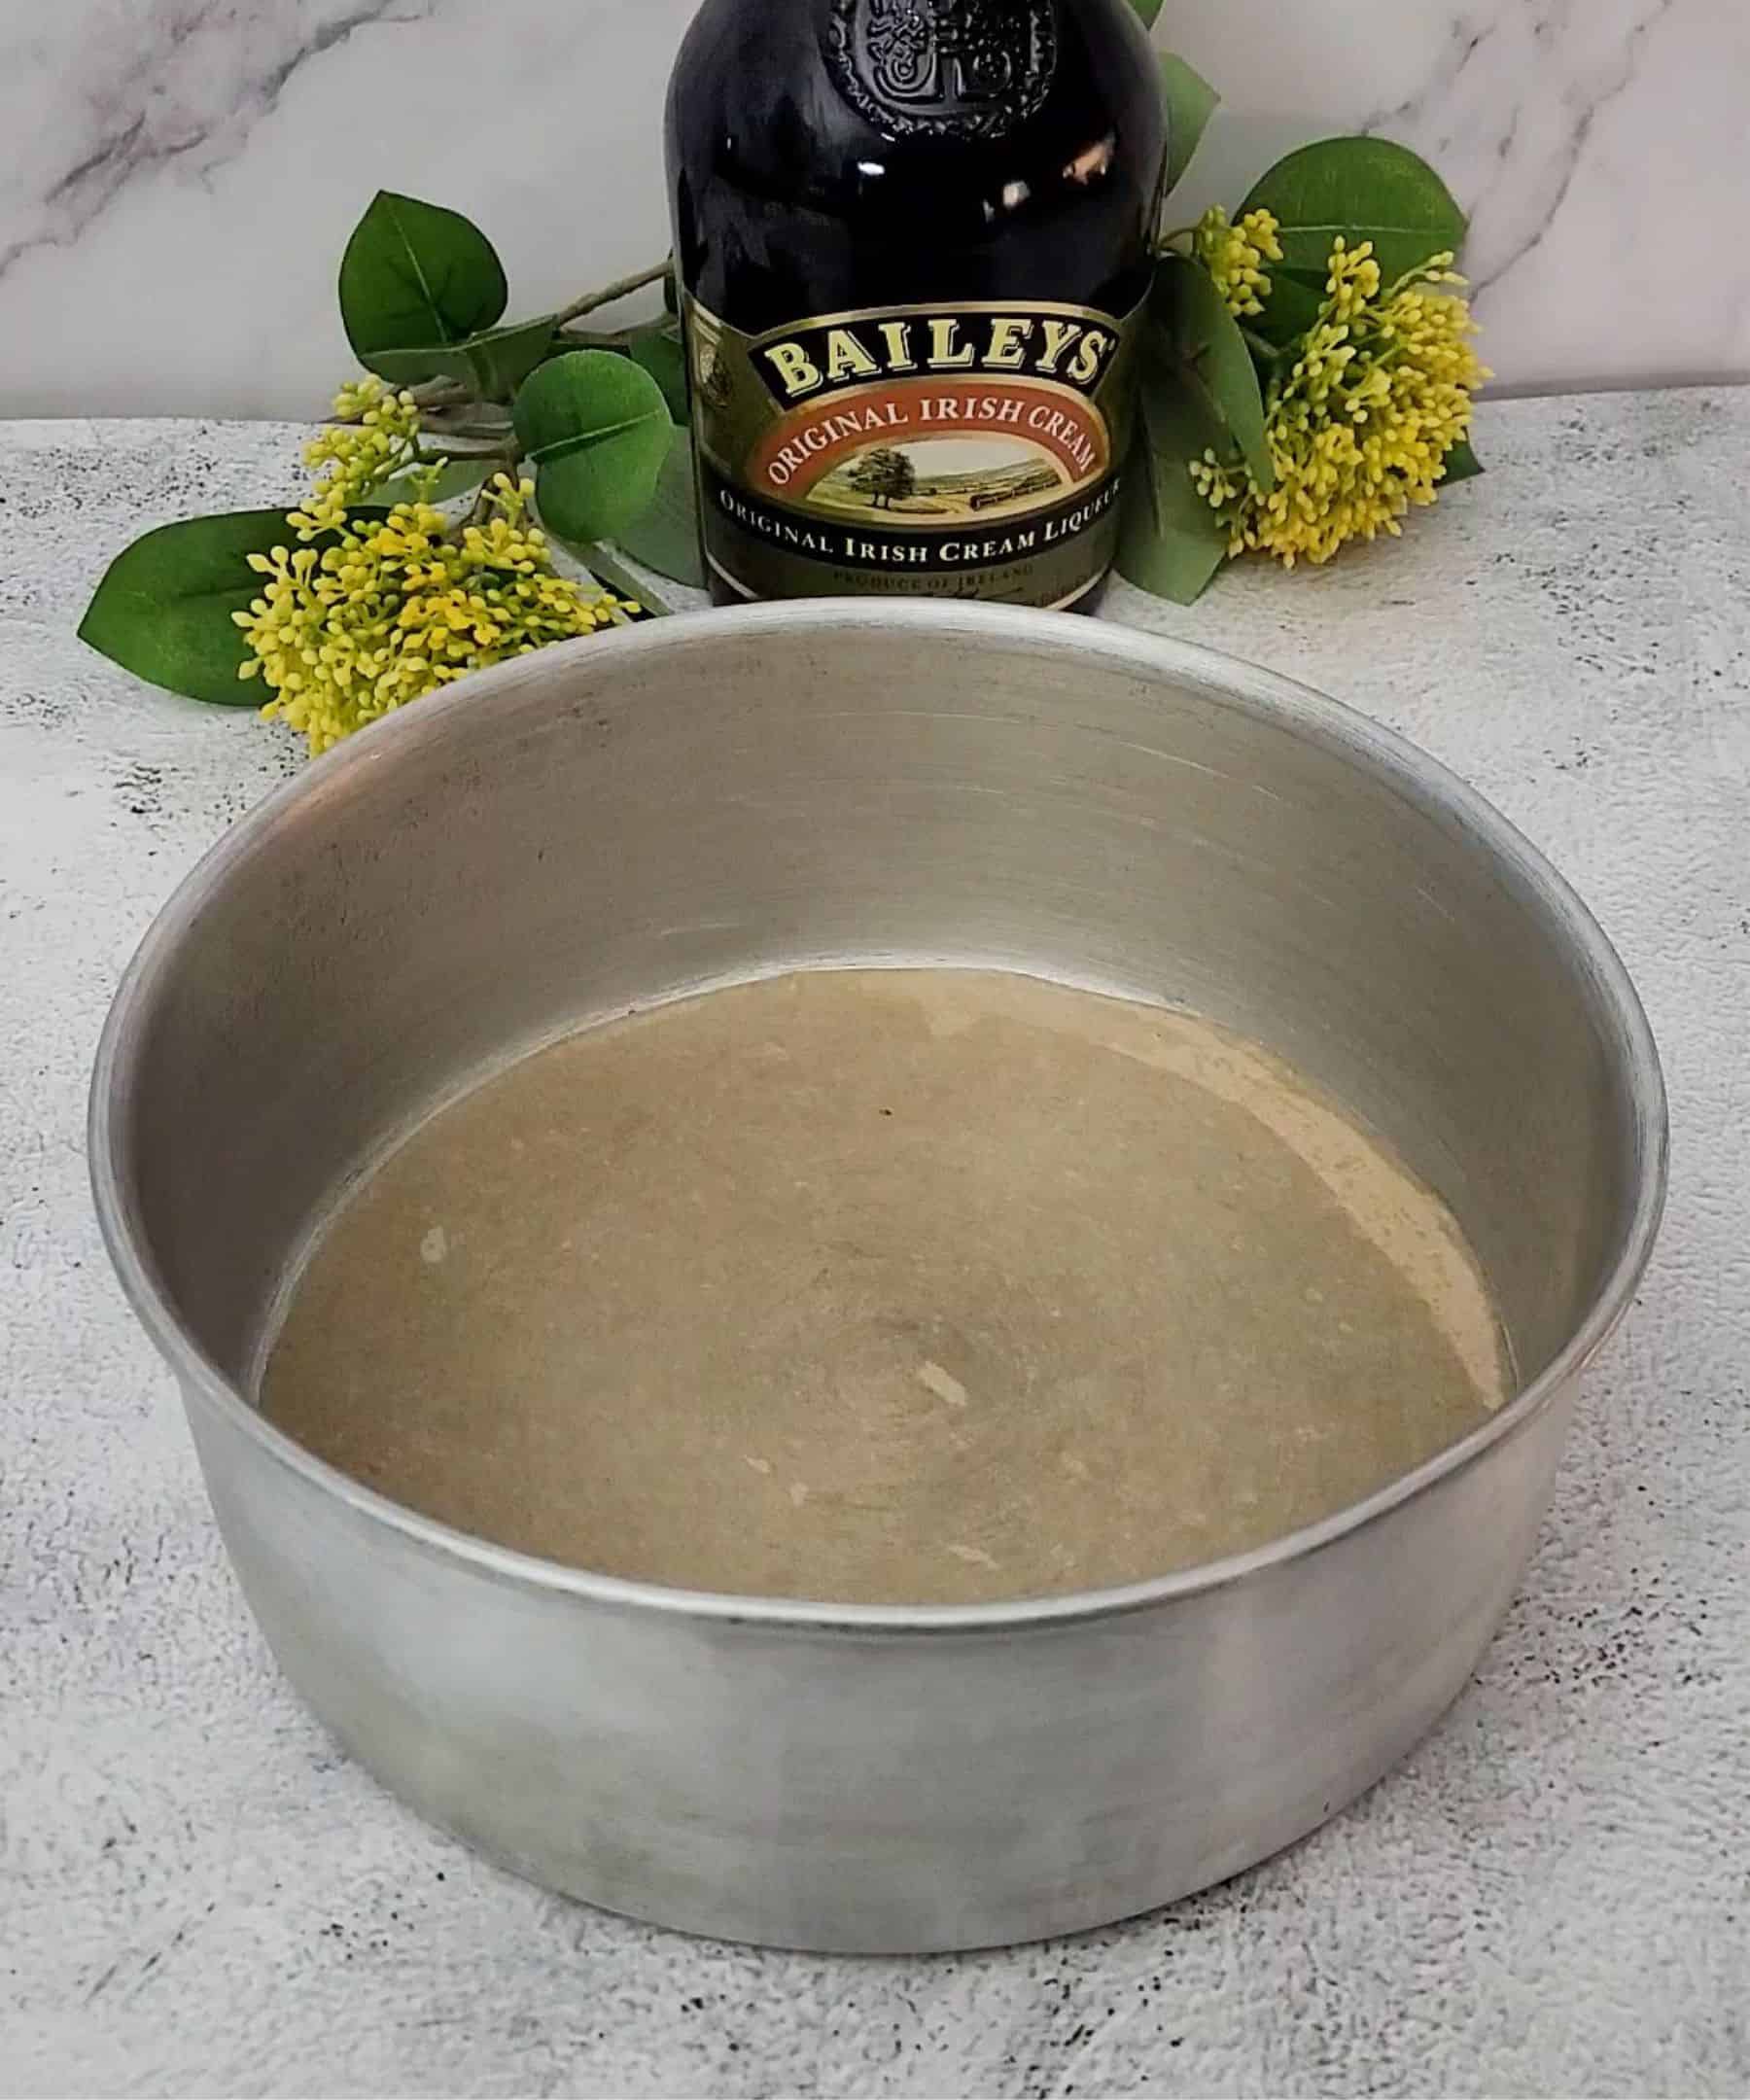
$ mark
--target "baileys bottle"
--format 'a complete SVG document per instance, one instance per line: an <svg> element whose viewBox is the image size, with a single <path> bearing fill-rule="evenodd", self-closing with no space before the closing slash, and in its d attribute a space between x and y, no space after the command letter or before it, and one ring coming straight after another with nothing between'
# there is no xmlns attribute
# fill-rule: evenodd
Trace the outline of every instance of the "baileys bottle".
<svg viewBox="0 0 1750 2100"><path fill-rule="evenodd" d="M891 592L1061 608L1085 603L1110 568L1135 394L1138 321L1148 288L1164 169L1165 119L1151 49L1128 0L704 0L678 60L668 106L668 150L707 568L717 601Z"/></svg>

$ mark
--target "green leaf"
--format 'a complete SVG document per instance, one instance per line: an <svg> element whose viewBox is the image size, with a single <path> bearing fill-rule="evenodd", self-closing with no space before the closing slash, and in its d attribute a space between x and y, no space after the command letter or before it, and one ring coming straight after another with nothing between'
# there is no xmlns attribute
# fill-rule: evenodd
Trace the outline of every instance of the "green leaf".
<svg viewBox="0 0 1750 2100"><path fill-rule="evenodd" d="M1164 0L1131 0L1132 7L1142 22L1145 28L1152 28L1162 10Z"/></svg>
<svg viewBox="0 0 1750 2100"><path fill-rule="evenodd" d="M399 503L422 500L440 506L478 488L489 472L502 468L502 460L495 455L481 455L479 459L454 458L438 470L430 495L422 496L418 485L419 470L408 470L370 491L371 502L387 508Z"/></svg>
<svg viewBox="0 0 1750 2100"><path fill-rule="evenodd" d="M338 288L342 318L353 351L367 368L402 381L435 376L439 368L423 360L493 329L505 312L508 292L501 262L487 237L462 215L393 192L379 192L354 229L342 259ZM414 362L389 373L378 361L385 353L415 352Z"/></svg>
<svg viewBox="0 0 1750 2100"><path fill-rule="evenodd" d="M1169 192L1178 184L1220 99L1217 90L1177 54L1164 52L1159 57L1168 122L1168 160L1166 186Z"/></svg>
<svg viewBox="0 0 1750 2100"><path fill-rule="evenodd" d="M652 505L639 517L615 535L621 548L644 566L677 581L702 589L706 580L702 564L697 489L690 434L683 428L674 429Z"/></svg>
<svg viewBox="0 0 1750 2100"><path fill-rule="evenodd" d="M1239 447L1255 483L1266 492L1274 486L1274 466L1265 436L1265 409L1257 372L1242 332L1206 268L1186 258L1171 254L1160 262L1150 307L1166 330L1172 359L1186 387L1203 390Z"/></svg>
<svg viewBox="0 0 1750 2100"><path fill-rule="evenodd" d="M539 507L545 521L561 538L580 542L615 537L650 508L669 451L673 426L659 384L632 359L602 350L572 351L540 367L519 392L514 408L515 431L536 474Z"/></svg>
<svg viewBox="0 0 1750 2100"><path fill-rule="evenodd" d="M1441 481L1442 487L1451 486L1480 475L1485 472L1468 439L1461 439L1448 451L1445 461L1445 469Z"/></svg>
<svg viewBox="0 0 1750 2100"><path fill-rule="evenodd" d="M1349 246L1371 240L1383 281L1388 283L1444 251L1459 252L1467 230L1465 216L1437 173L1409 149L1388 140L1358 136L1333 138L1297 150L1270 169L1251 190L1236 217L1256 209L1270 210L1279 222L1283 268L1315 274L1321 288L1333 243L1340 234Z"/></svg>
<svg viewBox="0 0 1750 2100"><path fill-rule="evenodd" d="M634 332L627 347L632 358L656 379L675 423L687 424L690 414L686 359L680 323L670 318Z"/></svg>
<svg viewBox="0 0 1750 2100"><path fill-rule="evenodd" d="M239 668L250 652L231 616L261 593L263 579L248 567L247 556L295 543L284 510L250 510L184 520L147 533L115 559L97 587L78 630L80 639L147 682L195 700L229 706L258 706L265 696L261 685L239 680Z"/></svg>
<svg viewBox="0 0 1750 2100"><path fill-rule="evenodd" d="M433 344L407 349L385 350L374 353L370 368L384 377L404 385L438 376L455 379L470 387L481 400L508 402L527 376L547 357L557 329L556 316L551 315L476 333L453 344Z"/></svg>
<svg viewBox="0 0 1750 2100"><path fill-rule="evenodd" d="M1178 604L1192 604L1221 567L1227 555L1227 535L1217 516L1194 486L1187 469L1211 442L1221 443L1222 435L1196 402L1173 384L1170 374L1162 370L1144 376L1138 439L1130 460L1116 560L1120 575L1139 588Z"/></svg>

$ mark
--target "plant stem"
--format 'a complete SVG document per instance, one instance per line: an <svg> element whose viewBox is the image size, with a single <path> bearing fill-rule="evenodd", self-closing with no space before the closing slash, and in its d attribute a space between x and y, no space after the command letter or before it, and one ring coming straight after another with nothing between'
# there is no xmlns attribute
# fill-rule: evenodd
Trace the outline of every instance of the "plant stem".
<svg viewBox="0 0 1750 2100"><path fill-rule="evenodd" d="M632 343L638 332L631 328L609 331L597 331L568 328L557 332L556 340L578 347L624 350Z"/></svg>
<svg viewBox="0 0 1750 2100"><path fill-rule="evenodd" d="M618 280L600 290L583 296L559 311L555 317L556 325L560 327L588 313L612 304L635 292L659 281L668 274L671 265L668 258L657 264Z"/></svg>
<svg viewBox="0 0 1750 2100"><path fill-rule="evenodd" d="M503 432L494 433L492 438L470 438L459 445L449 440L458 434L428 430L426 435L436 440L432 448L421 447L415 454L414 464L423 467L438 466L447 461L464 465L500 456L503 450L502 439L507 434Z"/></svg>
<svg viewBox="0 0 1750 2100"><path fill-rule="evenodd" d="M429 435L439 440L454 437L473 443L498 444L508 435L508 426L485 424L459 424L455 426L427 431Z"/></svg>
<svg viewBox="0 0 1750 2100"><path fill-rule="evenodd" d="M470 526L483 524L499 500L493 485L498 473L504 473L515 480L522 456L521 447L513 443L490 462L489 469L467 516L463 521L463 530Z"/></svg>
<svg viewBox="0 0 1750 2100"><path fill-rule="evenodd" d="M461 382L446 377L425 382L410 390L419 408L440 408L467 403L473 399L472 391Z"/></svg>

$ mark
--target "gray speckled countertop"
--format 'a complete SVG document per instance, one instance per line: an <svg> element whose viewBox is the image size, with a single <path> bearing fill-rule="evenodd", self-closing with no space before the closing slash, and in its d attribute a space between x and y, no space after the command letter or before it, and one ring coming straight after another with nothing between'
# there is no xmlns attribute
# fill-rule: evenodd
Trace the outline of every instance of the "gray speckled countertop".
<svg viewBox="0 0 1750 2100"><path fill-rule="evenodd" d="M140 423L0 425L0 2088L17 2093L461 2094L1737 2093L1750 2090L1750 393L1690 392L1501 404L1485 411L1478 443L1493 470L1388 547L1317 575L1247 570L1184 612L1115 591L1111 613L1233 649L1321 685L1410 733L1505 807L1586 893L1639 981L1666 1058L1676 1138L1669 1225L1635 1312L1593 1375L1534 1565L1475 1684L1432 1738L1357 1806L1283 1857L1154 1918L1062 1944L919 1962L822 1960L695 1942L613 1920L524 1887L430 1832L339 1757L277 1677L224 1564L173 1388L109 1278L85 1187L85 1080L107 998L149 916L216 833L297 762L292 739L244 714L203 710L142 687L76 644L72 627L104 562L138 530L184 513L290 496L296 449L284 427Z"/></svg>

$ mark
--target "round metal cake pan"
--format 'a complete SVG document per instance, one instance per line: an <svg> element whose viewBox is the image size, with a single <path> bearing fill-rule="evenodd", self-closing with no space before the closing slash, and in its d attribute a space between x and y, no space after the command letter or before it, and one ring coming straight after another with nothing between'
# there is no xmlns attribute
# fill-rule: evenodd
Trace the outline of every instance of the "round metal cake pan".
<svg viewBox="0 0 1750 2100"><path fill-rule="evenodd" d="M287 1676L351 1753L430 1818L537 1881L610 1908L702 1934L824 1950L946 1950L1071 1932L1142 1911L1231 1874L1299 1838L1382 1777L1462 1690L1525 1568L1585 1367L1628 1307L1654 1242L1665 1184L1665 1107L1657 1055L1638 999L1607 940L1565 884L1498 813L1398 737L1278 676L1111 625L1003 610L822 602L682 618L544 652L451 686L325 757L231 829L164 908L125 975L96 1061L89 1148L99 1216L126 1293L180 1382L216 1517L244 1591ZM586 1023L707 986L796 967L865 962L1005 967L1200 1012L1267 1045L1351 1110L1445 1201L1488 1276L1522 1380L1485 1427L1362 1503L1258 1551L1110 1592L966 1607L875 1607L668 1591L521 1557L388 1501L299 1449L251 1404L276 1306L315 1225L394 1137L507 1059Z"/></svg>

